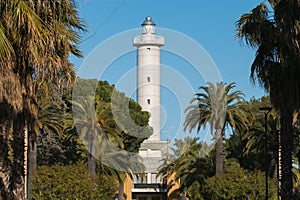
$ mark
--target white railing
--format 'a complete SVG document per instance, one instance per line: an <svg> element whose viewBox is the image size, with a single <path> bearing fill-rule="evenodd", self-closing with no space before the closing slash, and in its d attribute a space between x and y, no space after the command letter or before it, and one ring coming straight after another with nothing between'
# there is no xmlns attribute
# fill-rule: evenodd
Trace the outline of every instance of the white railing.
<svg viewBox="0 0 300 200"><path fill-rule="evenodd" d="M144 34L142 35L141 35L134 37L133 42L134 45L138 45L153 44L161 46L164 45L164 37L150 34Z"/></svg>

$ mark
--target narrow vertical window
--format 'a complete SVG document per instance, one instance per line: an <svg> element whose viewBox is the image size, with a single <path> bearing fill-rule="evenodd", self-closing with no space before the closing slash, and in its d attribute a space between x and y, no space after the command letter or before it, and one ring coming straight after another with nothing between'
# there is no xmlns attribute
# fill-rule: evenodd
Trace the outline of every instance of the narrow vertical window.
<svg viewBox="0 0 300 200"><path fill-rule="evenodd" d="M147 103L150 104L150 99L147 99Z"/></svg>
<svg viewBox="0 0 300 200"><path fill-rule="evenodd" d="M147 82L150 82L150 77L147 77Z"/></svg>

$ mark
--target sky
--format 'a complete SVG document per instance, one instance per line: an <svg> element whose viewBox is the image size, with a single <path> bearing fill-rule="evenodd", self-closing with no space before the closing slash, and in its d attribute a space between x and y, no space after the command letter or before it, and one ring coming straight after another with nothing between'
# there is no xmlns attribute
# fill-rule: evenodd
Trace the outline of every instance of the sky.
<svg viewBox="0 0 300 200"><path fill-rule="evenodd" d="M199 92L198 87L204 85L210 79L202 76L205 70L210 71L214 68L218 71L222 81L226 83L236 82L236 89L244 92L247 101L252 97L258 98L265 94L263 89L251 83L249 77L251 64L255 55L255 50L238 41L235 36L235 23L243 13L247 13L262 1L254 0L207 1L201 0L159 0L78 0L77 5L80 16L88 28L88 32L82 34L82 41L79 47L84 55L82 59L71 57L71 61L79 72L87 68L98 76L97 70L105 69L98 79L106 80L131 97L136 100L135 93L131 87L135 84L136 54L134 47L128 51L122 50L122 45L130 45L134 36L141 33L141 25L147 16L151 16L157 27L157 34L164 36L166 45L161 48L161 58L162 70L161 77L163 84L161 91L162 128L162 140L180 138L191 135L182 131L182 124L184 120L184 110L195 93ZM107 66L101 66L101 60L108 57L109 53L117 54L120 50L119 55L114 57ZM191 61L197 58L199 49L199 63L204 65L199 68ZM203 130L200 138L204 139L209 136L209 131ZM190 43L196 44L187 51L186 46ZM126 44L121 41L123 35L126 35ZM209 64L200 63L207 58ZM175 48L183 51L176 54Z"/></svg>

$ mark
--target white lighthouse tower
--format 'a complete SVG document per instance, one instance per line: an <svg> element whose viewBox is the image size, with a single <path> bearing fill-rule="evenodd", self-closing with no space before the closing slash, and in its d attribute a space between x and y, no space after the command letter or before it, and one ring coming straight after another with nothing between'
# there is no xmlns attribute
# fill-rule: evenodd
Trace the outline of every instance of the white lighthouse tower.
<svg viewBox="0 0 300 200"><path fill-rule="evenodd" d="M149 125L153 128L153 133L148 140L160 140L160 47L164 45L164 38L155 34L155 24L150 17L146 17L146 18L142 25L142 35L134 36L133 45L137 47L137 85L138 89L137 94L137 98L138 102L144 110L149 112L151 116L149 121Z"/></svg>
<svg viewBox="0 0 300 200"><path fill-rule="evenodd" d="M155 34L155 24L150 17L146 17L145 21L142 24L142 34L133 38L133 45L137 47L137 99L143 110L148 111L150 114L149 125L153 127L153 134L140 145L139 154L143 159L143 163L146 168L143 176L137 175L134 179L132 189L132 200L166 200L166 186L161 176L157 176L159 167L160 167L164 164L163 160L165 159L168 145L168 141L161 141L160 134L161 133L160 126L160 47L164 45L164 38Z"/></svg>

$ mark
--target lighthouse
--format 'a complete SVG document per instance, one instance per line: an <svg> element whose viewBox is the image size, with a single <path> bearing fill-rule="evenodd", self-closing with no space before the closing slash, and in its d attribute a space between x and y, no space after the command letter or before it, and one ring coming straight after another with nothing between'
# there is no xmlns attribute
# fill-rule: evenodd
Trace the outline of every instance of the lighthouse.
<svg viewBox="0 0 300 200"><path fill-rule="evenodd" d="M133 45L137 47L137 100L144 111L148 111L150 114L149 124L153 129L153 134L146 140L142 143L138 153L143 158L143 163L146 169L143 175L139 174L134 177L131 193L132 195L132 200L166 200L166 185L163 178L158 176L158 169L164 164L164 160L166 157L168 145L168 141L162 141L160 137L161 136L160 117L160 49L164 44L164 37L156 35L155 30L156 24L152 21L151 17L146 17L145 21L141 24L142 28L142 32L140 35L133 37Z"/></svg>
<svg viewBox="0 0 300 200"><path fill-rule="evenodd" d="M133 40L133 45L137 47L137 98L138 102L144 110L150 113L149 125L153 128L153 133L148 140L160 140L160 47L164 45L164 37L155 34L155 28L156 24L152 21L151 17L146 17L145 21L141 24L142 26L142 34L137 36Z"/></svg>

